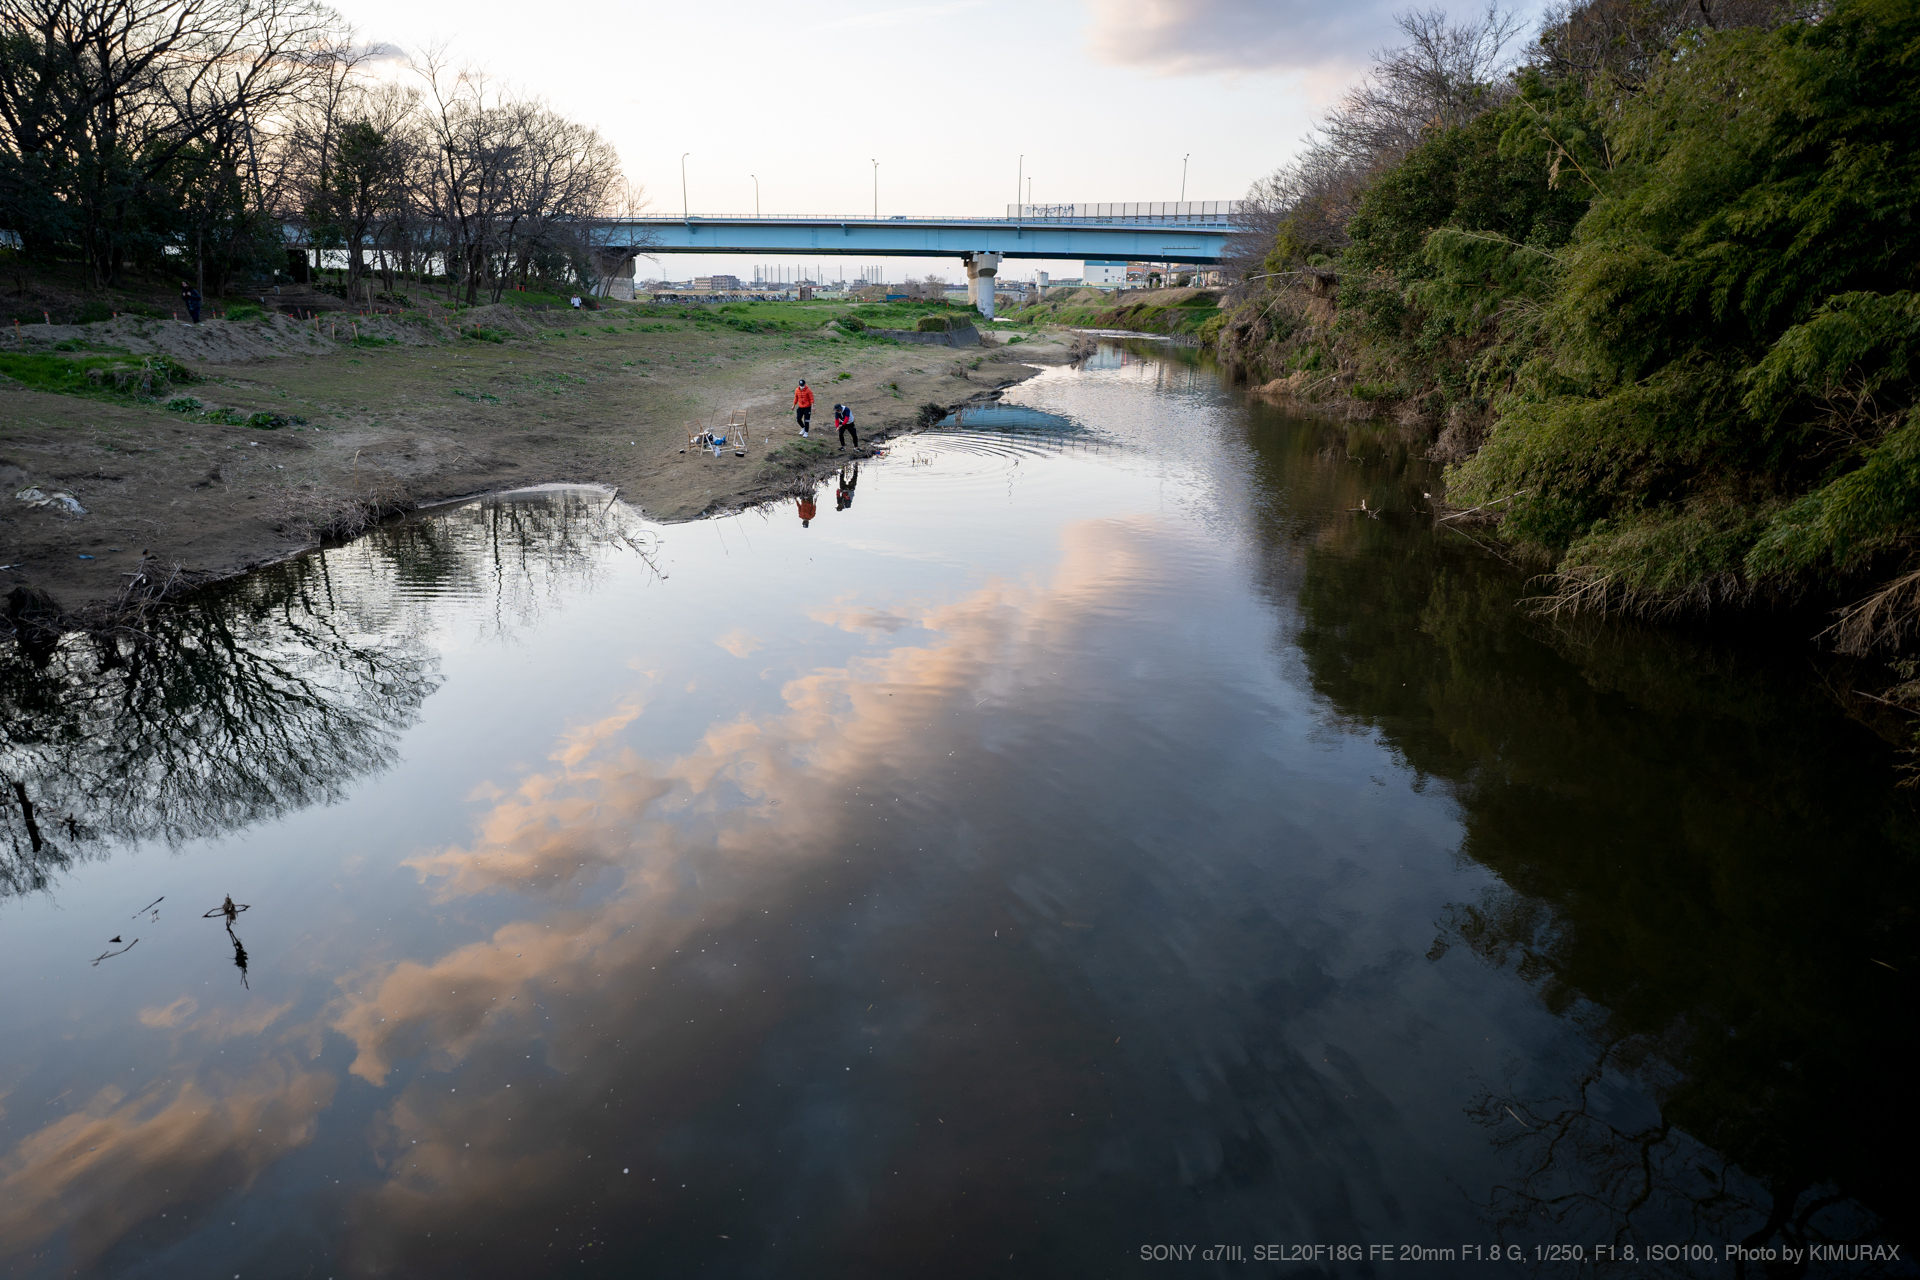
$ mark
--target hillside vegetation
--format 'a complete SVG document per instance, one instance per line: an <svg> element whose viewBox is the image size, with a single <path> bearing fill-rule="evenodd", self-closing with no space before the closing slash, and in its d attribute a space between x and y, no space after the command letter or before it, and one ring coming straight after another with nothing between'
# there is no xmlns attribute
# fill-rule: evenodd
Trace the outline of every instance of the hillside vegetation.
<svg viewBox="0 0 1920 1280"><path fill-rule="evenodd" d="M1085 328L1123 329L1139 332L1201 336L1210 322L1221 320L1219 290L1182 287L1145 291L1132 291L1117 297L1090 288L1064 292L1033 305L1008 312L1008 318L1038 324L1057 324Z"/></svg>
<svg viewBox="0 0 1920 1280"><path fill-rule="evenodd" d="M1905 0L1843 0L1809 15L1758 4L1721 12L1745 25L1707 27L1691 7L1600 0L1562 14L1513 72L1456 91L1457 118L1359 156L1337 133L1365 103L1351 99L1307 160L1268 181L1267 282L1231 313L1218 345L1257 380L1371 401L1429 440L1448 468L1449 501L1495 520L1507 541L1549 566L1558 606L1660 612L1787 598L1853 599L1838 640L1854 651L1907 641L1920 614L1920 426L1914 415L1920 180L1920 10ZM1390 64L1367 87L1397 88Z"/></svg>

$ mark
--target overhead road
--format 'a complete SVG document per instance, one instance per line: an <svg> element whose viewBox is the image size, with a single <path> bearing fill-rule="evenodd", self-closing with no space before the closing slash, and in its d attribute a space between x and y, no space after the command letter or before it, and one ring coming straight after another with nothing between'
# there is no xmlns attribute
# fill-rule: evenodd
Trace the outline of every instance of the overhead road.
<svg viewBox="0 0 1920 1280"><path fill-rule="evenodd" d="M1117 260L1207 265L1218 264L1235 229L1226 216L1094 214L1050 216L942 217L912 215L889 217L822 215L766 217L697 216L614 219L595 222L595 239L604 250L634 250L649 255L668 253L744 253L801 256L884 256L973 258L982 254L1014 259Z"/></svg>

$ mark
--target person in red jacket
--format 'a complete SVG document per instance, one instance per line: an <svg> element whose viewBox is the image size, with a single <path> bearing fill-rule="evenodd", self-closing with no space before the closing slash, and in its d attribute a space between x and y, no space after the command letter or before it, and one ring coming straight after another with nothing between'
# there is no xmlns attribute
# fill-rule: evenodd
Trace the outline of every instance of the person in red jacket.
<svg viewBox="0 0 1920 1280"><path fill-rule="evenodd" d="M805 380L801 379L796 389L793 402L796 410L796 420L804 437L810 437L810 420L814 397Z"/></svg>

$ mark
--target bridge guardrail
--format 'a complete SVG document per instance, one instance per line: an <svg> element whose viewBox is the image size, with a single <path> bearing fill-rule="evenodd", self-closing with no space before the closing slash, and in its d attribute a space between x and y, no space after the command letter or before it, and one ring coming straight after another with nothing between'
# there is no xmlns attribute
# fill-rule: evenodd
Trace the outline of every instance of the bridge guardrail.
<svg viewBox="0 0 1920 1280"><path fill-rule="evenodd" d="M1059 226L1185 226L1203 230L1230 231L1236 229L1232 222L1217 215L1139 215L1042 217L903 215L876 218L871 215L817 214L750 215L702 213L681 216L668 214L604 219L598 221L617 224L636 223L675 224L689 222L812 223L856 223L864 225L939 225L972 224L1004 226L1054 225Z"/></svg>

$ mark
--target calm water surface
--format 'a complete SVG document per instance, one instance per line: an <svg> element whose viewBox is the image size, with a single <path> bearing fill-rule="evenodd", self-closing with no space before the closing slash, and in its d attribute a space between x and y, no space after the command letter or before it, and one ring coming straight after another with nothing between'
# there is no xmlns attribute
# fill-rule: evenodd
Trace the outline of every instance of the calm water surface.
<svg viewBox="0 0 1920 1280"><path fill-rule="evenodd" d="M809 525L792 503L757 516L662 528L593 491L547 490L448 508L254 577L160 619L151 644L3 658L0 825L0 1271L13 1276L715 1276L1512 1275L1611 1275L1911 1274L1916 815L1888 747L1840 714L1803 654L1774 657L1663 632L1546 630L1519 611L1520 574L1423 513L1433 476L1383 432L1290 419L1233 393L1188 353L1116 347L822 487ZM1723 1251L1741 1242L1778 1251L1845 1246L1848 1259L1736 1266ZM1857 1247L1899 1245L1900 1262L1861 1263ZM1142 1261L1155 1246L1196 1247L1183 1263Z"/></svg>

